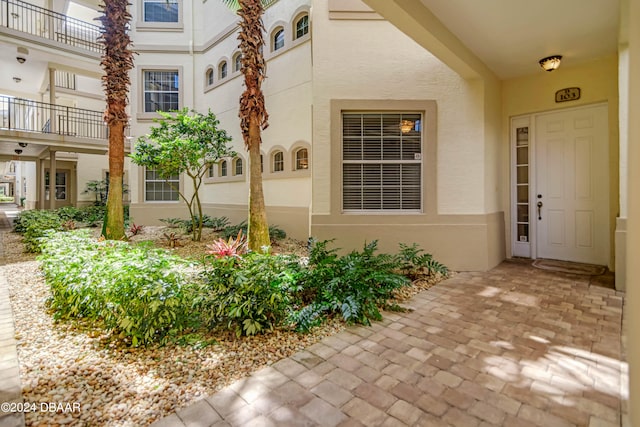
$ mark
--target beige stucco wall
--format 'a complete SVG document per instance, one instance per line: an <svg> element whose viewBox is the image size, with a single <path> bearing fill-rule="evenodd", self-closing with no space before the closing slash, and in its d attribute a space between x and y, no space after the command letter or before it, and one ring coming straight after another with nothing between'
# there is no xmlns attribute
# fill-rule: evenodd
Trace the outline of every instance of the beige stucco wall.
<svg viewBox="0 0 640 427"><path fill-rule="evenodd" d="M358 11L338 15L339 2L333 2L331 13L325 5L319 5L313 8L313 155L314 159L312 233L314 237L327 238L338 237L338 246L349 249L361 246L364 240L380 239L381 248L396 251L398 242L417 242L456 270L484 270L492 267L504 258L503 216L500 212L499 162L500 126L500 88L497 80L477 78L465 79L388 22L365 15L358 19ZM413 102L433 102L436 107L434 123L426 122L424 127L434 131L425 141L425 153L429 146L438 146L432 155L426 154L423 172L425 191L423 195L424 207L422 214L393 215L342 215L341 210L340 181L340 134L334 128L339 125L340 114L335 112L335 104L346 100L354 103L356 109L390 110L422 110Z"/></svg>
<svg viewBox="0 0 640 427"><path fill-rule="evenodd" d="M220 125L232 138L232 147L243 161L243 176L232 176L231 162L228 177L205 178L200 195L204 204L205 213L215 216L227 216L236 222L246 219L248 195L248 158L240 130L238 117L239 97L244 89L242 73L233 71L233 55L238 52L237 31L235 25L238 17L219 2L194 2L184 7L183 16L186 30L155 31L148 29L135 32L134 40L141 53L136 59L136 68L179 65L183 77L182 84L181 105L205 113L209 108L220 119ZM263 184L269 224L277 224L291 235L303 239L309 236L309 208L311 200L310 170L294 171L293 157L295 150L302 147L311 150L311 44L310 35L293 41L293 20L311 7L309 0L279 1L265 11L264 22L268 32L265 56L267 63L267 77L263 83L266 106L270 117L269 126L262 134L264 163ZM183 203L144 203L142 172L136 166L130 175L132 204L131 211L139 223L158 223L159 218L188 216ZM139 85L140 73L136 71L132 77L132 91L138 99L132 100L133 134L136 138L149 132L153 123L136 113L141 110L142 95ZM278 26L285 27L285 47L275 52L271 52L270 31ZM277 148L285 153L285 168L283 172L272 173L269 168L270 162L269 154ZM227 61L228 76L220 80L219 67L221 60ZM209 86L206 81L206 70L211 67L214 71L214 84ZM189 181L183 179L182 184L187 194L191 194ZM170 40L163 46L159 41ZM193 32L190 27L193 21Z"/></svg>
<svg viewBox="0 0 640 427"><path fill-rule="evenodd" d="M640 426L640 336L636 328L640 323L640 265L637 261L640 257L640 185L628 185L628 212L627 255L629 259L637 262L627 262L627 290L625 306L627 345L627 359L629 363L629 384L630 393L628 406L631 426ZM640 76L640 0L629 0L629 11L628 29L629 39L629 76ZM628 179L630 184L640 182L640 152L640 121L636 119L628 121L628 128L620 130L628 133L628 161L630 165ZM629 99L628 110L630 119L640 117L640 81L636 78L630 78L629 83Z"/></svg>
<svg viewBox="0 0 640 427"><path fill-rule="evenodd" d="M614 236L619 207L618 198L619 192L618 185L619 181L618 168L619 161L618 140L618 88L617 84L618 68L617 56L613 55L590 63L572 66L564 62L558 70L551 72L542 72L523 77L504 81L502 85L502 112L503 116L501 156L504 160L501 164L503 204L506 213L505 230L507 241L507 254L511 252L511 222L509 205L510 165L510 117L565 108L569 108L603 102L607 102L609 109L609 167L610 175L609 204L610 248L614 247ZM555 92L566 87L581 87L581 99L574 101L555 104ZM609 267L614 268L614 252L611 251Z"/></svg>

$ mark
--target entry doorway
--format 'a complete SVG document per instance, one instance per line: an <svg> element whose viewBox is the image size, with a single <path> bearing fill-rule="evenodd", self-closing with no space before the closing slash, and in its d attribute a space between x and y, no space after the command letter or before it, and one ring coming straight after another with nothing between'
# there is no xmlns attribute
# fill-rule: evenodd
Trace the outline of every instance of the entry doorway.
<svg viewBox="0 0 640 427"><path fill-rule="evenodd" d="M544 258L602 265L607 265L609 260L609 195L608 108L605 103L577 108L547 112L513 118L511 127L512 151L512 255L533 258Z"/></svg>

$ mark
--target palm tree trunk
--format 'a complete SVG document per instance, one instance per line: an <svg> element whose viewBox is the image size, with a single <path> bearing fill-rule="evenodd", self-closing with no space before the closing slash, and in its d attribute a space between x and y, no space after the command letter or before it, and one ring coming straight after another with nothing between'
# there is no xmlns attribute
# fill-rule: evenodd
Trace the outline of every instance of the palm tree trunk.
<svg viewBox="0 0 640 427"><path fill-rule="evenodd" d="M109 124L109 189L107 199L107 206L105 222L103 229L103 235L108 239L121 239L125 237L124 226L123 195L124 152L124 123L117 121Z"/></svg>
<svg viewBox="0 0 640 427"><path fill-rule="evenodd" d="M248 239L249 247L252 251L261 251L262 247L270 245L269 233L263 192L260 149L260 126L256 117L250 118L249 131L250 185L249 208Z"/></svg>
<svg viewBox="0 0 640 427"><path fill-rule="evenodd" d="M124 225L123 200L124 144L125 137L124 130L129 119L126 110L130 80L128 73L133 67L133 53L129 48L131 41L128 33L128 29L131 16L128 11L128 0L104 0L103 9L104 13L99 19L102 23L102 33L99 39L104 46L101 65L106 74L102 77L103 85L107 102L107 108L105 112L105 121L109 128L109 190L107 200L107 210L102 232L103 236L108 239L121 239L125 237Z"/></svg>

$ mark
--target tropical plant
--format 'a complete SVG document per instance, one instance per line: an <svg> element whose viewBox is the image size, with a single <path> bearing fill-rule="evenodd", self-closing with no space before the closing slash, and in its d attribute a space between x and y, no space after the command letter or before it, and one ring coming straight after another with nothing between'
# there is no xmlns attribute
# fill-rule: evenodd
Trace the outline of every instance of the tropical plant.
<svg viewBox="0 0 640 427"><path fill-rule="evenodd" d="M83 318L95 323L103 324L106 328L129 340L133 346L165 341L169 335L174 335L188 328L198 324L198 313L192 309L198 288L190 272L190 264L165 250L155 249L148 245L132 246L125 242L115 241L98 241L90 236L86 229L62 233L49 233L43 243L43 250L40 258L42 271L51 289L50 305L56 319Z"/></svg>
<svg viewBox="0 0 640 427"><path fill-rule="evenodd" d="M444 276L448 275L448 267L435 260L431 254L425 253L415 242L410 246L400 242L400 250L396 257L398 269L402 274L413 280L425 276L431 276L436 274L440 274Z"/></svg>
<svg viewBox="0 0 640 427"><path fill-rule="evenodd" d="M186 108L172 113L158 112L163 118L155 121L158 125L151 128L150 134L146 137L139 138L135 150L130 156L133 162L137 165L155 169L158 174L175 190L187 206L192 224L198 224L190 230L193 241L200 241L202 236L203 218L202 207L199 192L203 180L208 171L210 165L225 157L231 157L235 155L228 145L231 140L224 129L219 129L219 122L214 114L210 110L206 116L195 111L190 114ZM191 188L187 192L167 180L168 178L185 173L191 180Z"/></svg>
<svg viewBox="0 0 640 427"><path fill-rule="evenodd" d="M242 54L241 63L241 71L244 77L245 90L241 96L239 113L241 130L246 147L249 153L249 179L250 183L248 239L250 250L257 251L270 244L262 181L262 176L260 156L261 130L268 128L268 114L266 110L264 96L261 88L261 84L265 77L266 65L263 54L265 42L263 37L264 27L262 17L264 10L263 0L222 0L231 8L237 11L240 18L239 46Z"/></svg>
<svg viewBox="0 0 640 427"><path fill-rule="evenodd" d="M109 146L108 154L109 158L109 190L107 198L107 207L106 218L103 226L102 235L108 239L120 239L125 237L124 223L123 191L125 131L128 121L128 115L126 111L130 83L129 72L133 67L133 53L130 49L131 41L129 34L131 16L127 9L129 4L128 0L105 0L102 5L103 13L98 19L102 24L102 31L99 39L104 46L101 62L101 66L106 73L101 77L107 102L107 106L104 118L109 130L108 134Z"/></svg>
<svg viewBox="0 0 640 427"><path fill-rule="evenodd" d="M180 237L174 232L170 232L172 233L163 233L163 235L167 243L170 248L175 248L181 246L180 239Z"/></svg>
<svg viewBox="0 0 640 427"><path fill-rule="evenodd" d="M86 182L85 188L82 194L93 193L95 197L94 204L96 206L106 206L109 187L109 179L105 179L99 180L91 180ZM128 193L128 189L126 184L122 184L122 191L123 195Z"/></svg>
<svg viewBox="0 0 640 427"><path fill-rule="evenodd" d="M223 228L221 232L222 237L227 238L235 236L239 231L241 231L247 234L248 226L246 221L243 221L238 224L234 225L229 225ZM280 240L286 238L286 232L280 228L276 225L270 225L268 228L269 233L270 241Z"/></svg>
<svg viewBox="0 0 640 427"><path fill-rule="evenodd" d="M129 231L133 237L134 236L137 235L142 231L143 227L142 225L138 225L134 223L132 223L129 228Z"/></svg>
<svg viewBox="0 0 640 427"><path fill-rule="evenodd" d="M209 257L202 273L204 288L200 294L201 304L198 309L209 323L223 323L226 327L235 329L237 335L253 335L279 326L286 320L289 311L292 289L296 284L300 269L300 265L296 257L288 256L277 256L252 252L243 257L223 257L219 258Z"/></svg>
<svg viewBox="0 0 640 427"><path fill-rule="evenodd" d="M229 237L227 241L221 238L206 246L206 253L214 256L218 258L229 256L234 257L238 257L247 252L247 239L245 235L244 236L241 229L235 238Z"/></svg>
<svg viewBox="0 0 640 427"><path fill-rule="evenodd" d="M387 254L377 254L377 240L365 245L362 251L353 251L342 257L337 255L337 249L328 249L329 240L320 242L312 242L312 246L307 269L299 277L299 309L290 315L290 320L294 322L299 330L307 330L318 322L318 319L326 313L339 313L347 323L369 324L371 319L381 320L379 307L387 305L393 294L393 290L411 283L407 278L396 273L396 262L394 256Z"/></svg>

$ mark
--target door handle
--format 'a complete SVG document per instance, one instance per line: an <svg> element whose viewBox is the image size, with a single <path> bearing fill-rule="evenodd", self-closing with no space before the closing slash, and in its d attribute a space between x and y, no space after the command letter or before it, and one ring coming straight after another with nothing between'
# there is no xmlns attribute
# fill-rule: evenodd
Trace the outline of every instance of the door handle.
<svg viewBox="0 0 640 427"><path fill-rule="evenodd" d="M541 209L543 205L544 204L540 201L539 200L537 204L538 212L538 220L541 220Z"/></svg>

